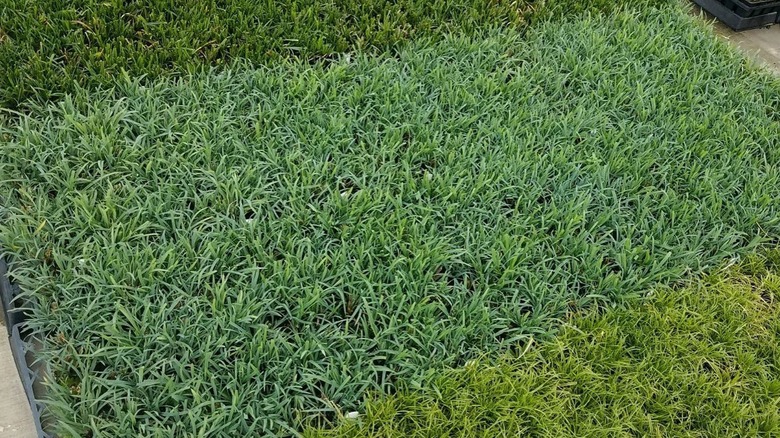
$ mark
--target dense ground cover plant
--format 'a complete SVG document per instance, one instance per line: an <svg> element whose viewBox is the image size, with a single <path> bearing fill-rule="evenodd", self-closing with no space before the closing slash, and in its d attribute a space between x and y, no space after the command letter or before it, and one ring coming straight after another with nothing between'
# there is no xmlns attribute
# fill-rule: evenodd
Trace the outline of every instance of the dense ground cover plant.
<svg viewBox="0 0 780 438"><path fill-rule="evenodd" d="M530 346L520 357L504 356L501 361L482 359L450 371L438 379L433 389L403 392L368 403L361 421L345 420L338 429L326 431L309 430L308 436L379 437L501 437L518 436L541 437L628 436L726 437L775 436L780 428L780 251L773 251L766 257L754 257L740 267L716 274L681 289L661 289L642 305L600 313L590 312L572 317L553 341Z"/></svg>
<svg viewBox="0 0 780 438"><path fill-rule="evenodd" d="M5 201L0 230L0 244L13 259L12 276L37 303L30 326L45 339L43 357L51 363L50 407L62 434L103 436L286 433L307 421L322 424L359 407L367 390L391 392L400 381L414 388L428 381L438 368L460 364L482 352L506 351L533 336L546 337L569 311L631 300L655 282L678 279L780 235L780 164L777 81L757 73L677 10L651 11L538 26L525 35L510 29L479 37L455 36L441 42L419 41L389 57L356 56L325 65L300 63L144 85L132 80L96 94L82 90L63 102L3 121L0 191Z"/></svg>
<svg viewBox="0 0 780 438"><path fill-rule="evenodd" d="M175 75L205 66L223 66L239 58L258 63L290 56L315 59L354 49L387 49L416 36L436 36L448 31L471 32L492 24L519 27L546 16L594 10L608 10L624 2L597 0L557 0L553 2L498 0L200 0L0 0L0 100L0 106L13 109L29 100L58 98L79 84L87 86L110 86L126 70L131 77ZM660 3L660 0L640 0L644 3Z"/></svg>

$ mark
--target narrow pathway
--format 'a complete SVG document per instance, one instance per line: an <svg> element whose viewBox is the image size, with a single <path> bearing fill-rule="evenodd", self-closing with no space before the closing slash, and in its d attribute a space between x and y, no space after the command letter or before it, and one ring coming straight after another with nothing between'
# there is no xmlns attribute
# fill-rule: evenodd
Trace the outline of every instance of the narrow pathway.
<svg viewBox="0 0 780 438"><path fill-rule="evenodd" d="M0 438L35 438L37 435L33 421L31 412L13 357L8 340L8 334L4 322L0 315Z"/></svg>
<svg viewBox="0 0 780 438"><path fill-rule="evenodd" d="M766 66L773 71L780 75L780 23L769 27L755 29L739 32L735 32L722 23L718 21L715 25L715 32L738 47L749 56ZM694 6L693 13L709 21L716 20L713 16L701 10L698 6Z"/></svg>
<svg viewBox="0 0 780 438"><path fill-rule="evenodd" d="M750 30L737 33L728 28L720 22L716 27L717 33L730 41L739 47L745 52L753 57L780 75L780 25L775 25L768 28L763 28Z"/></svg>

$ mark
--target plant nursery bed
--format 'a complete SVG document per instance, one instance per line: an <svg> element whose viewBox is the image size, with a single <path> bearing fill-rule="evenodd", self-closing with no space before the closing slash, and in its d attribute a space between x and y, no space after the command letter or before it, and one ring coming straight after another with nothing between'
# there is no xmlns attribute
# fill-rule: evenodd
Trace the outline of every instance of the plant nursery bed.
<svg viewBox="0 0 780 438"><path fill-rule="evenodd" d="M606 12L628 4L637 7L668 2L664 0L603 1L561 0L545 3L532 0L310 0L123 0L37 0L3 0L0 4L0 101L1 107L24 110L29 103L60 99L79 85L89 88L111 87L118 76L151 78L178 77L194 71L231 67L238 59L258 66L292 57L312 62L337 59L344 52L393 50L418 37L439 38L451 32L471 34L490 27L526 28L529 23L553 17L573 17L585 12Z"/></svg>
<svg viewBox="0 0 780 438"><path fill-rule="evenodd" d="M281 436L299 433L305 426L331 426L348 413L362 411L367 396L426 386L443 367L460 365L481 354L517 351L532 338L549 338L572 312L633 302L654 284L685 278L780 237L780 84L755 69L679 10L651 9L540 25L525 33L511 29L417 41L383 56L358 53L332 62L284 62L273 67L205 73L179 80L148 82L126 78L109 90L78 89L58 103L2 121L0 246L12 263L8 273L32 308L25 326L43 342L38 357L48 365L46 408L59 436Z"/></svg>
<svg viewBox="0 0 780 438"><path fill-rule="evenodd" d="M523 431L540 438L562 438L592 436L775 436L780 430L780 381L777 374L780 358L780 251L775 249L746 257L735 264L674 288L658 286L646 300L623 308L582 312L572 316L553 340L531 344L519 355L506 355L500 358L478 358L459 368L445 370L430 388L404 391L370 400L358 422L347 418L335 429L307 430L304 437L419 438L451 436L474 437L508 437Z"/></svg>

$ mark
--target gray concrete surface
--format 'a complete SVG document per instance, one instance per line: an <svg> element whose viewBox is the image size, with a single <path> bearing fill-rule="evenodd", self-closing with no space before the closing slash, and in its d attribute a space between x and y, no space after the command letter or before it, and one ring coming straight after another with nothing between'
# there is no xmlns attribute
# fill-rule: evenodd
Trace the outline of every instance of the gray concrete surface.
<svg viewBox="0 0 780 438"><path fill-rule="evenodd" d="M767 67L772 71L780 75L780 24L776 24L770 27L748 30L740 32L735 32L722 23L716 21L715 26L716 33L733 44L738 47L747 55L754 59L759 63ZM695 14L708 21L712 21L716 20L713 16L703 11L696 5L693 10Z"/></svg>
<svg viewBox="0 0 780 438"><path fill-rule="evenodd" d="M0 438L33 438L37 437L29 404L23 389L11 351L5 324L0 316Z"/></svg>
<svg viewBox="0 0 780 438"><path fill-rule="evenodd" d="M736 33L719 22L716 27L717 33L737 46L750 56L769 68L776 73L780 74L780 25L777 24L768 28L755 29Z"/></svg>

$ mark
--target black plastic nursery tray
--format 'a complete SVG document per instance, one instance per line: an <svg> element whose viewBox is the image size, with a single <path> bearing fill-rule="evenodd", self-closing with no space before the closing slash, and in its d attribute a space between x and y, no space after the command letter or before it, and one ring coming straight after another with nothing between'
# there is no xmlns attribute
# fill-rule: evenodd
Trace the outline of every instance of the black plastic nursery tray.
<svg viewBox="0 0 780 438"><path fill-rule="evenodd" d="M25 313L17 298L18 294L18 288L10 282L7 275L8 267L4 259L0 256L0 303L5 321L8 335L8 339L18 373L28 400L37 432L40 438L52 438L43 429L42 423L43 403L36 398L35 387L40 381L39 368L35 366L34 343L25 329Z"/></svg>
<svg viewBox="0 0 780 438"><path fill-rule="evenodd" d="M761 27L768 26L780 21L780 0L762 0L756 1L734 0L694 0L694 2L713 15L732 29L737 31Z"/></svg>

